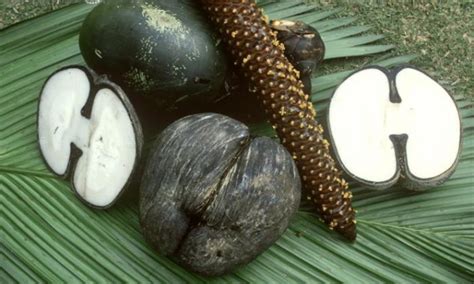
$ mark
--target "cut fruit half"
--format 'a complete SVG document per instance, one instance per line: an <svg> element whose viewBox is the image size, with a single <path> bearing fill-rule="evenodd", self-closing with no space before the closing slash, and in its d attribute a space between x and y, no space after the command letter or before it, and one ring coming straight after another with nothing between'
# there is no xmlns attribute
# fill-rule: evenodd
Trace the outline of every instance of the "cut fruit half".
<svg viewBox="0 0 474 284"><path fill-rule="evenodd" d="M41 153L49 168L55 173L65 178L70 178L75 192L80 199L90 206L98 208L106 208L112 205L129 182L140 157L143 140L140 124L132 106L123 92L118 86L104 78L97 75L91 70L82 66L67 66L53 73L44 84L39 100L38 121L38 139Z"/></svg>
<svg viewBox="0 0 474 284"><path fill-rule="evenodd" d="M401 66L390 70L375 66L362 69L347 77L336 90L331 100L328 119L330 136L337 159L347 174L356 180L370 187L382 189L392 186L399 180L407 188L420 189L442 183L453 173L461 150L461 124L459 112L454 101L445 89L425 73L411 66Z"/></svg>

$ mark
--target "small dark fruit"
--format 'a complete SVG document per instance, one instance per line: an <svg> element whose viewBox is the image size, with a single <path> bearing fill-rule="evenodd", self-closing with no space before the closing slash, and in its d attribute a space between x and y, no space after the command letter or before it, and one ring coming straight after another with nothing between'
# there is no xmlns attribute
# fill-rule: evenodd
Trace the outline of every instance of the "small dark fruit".
<svg viewBox="0 0 474 284"><path fill-rule="evenodd" d="M140 158L143 141L141 128L133 108L121 88L108 80L95 74L92 70L82 66L67 66L53 73L44 84L40 96L37 122L39 147L43 158L51 170L58 175L70 179L74 190L79 199L91 207L102 208L107 208L115 202L129 182Z"/></svg>
<svg viewBox="0 0 474 284"><path fill-rule="evenodd" d="M325 50L325 46L323 41L317 30L311 26L301 21L275 20L271 22L272 29L277 32L277 40L285 45L284 53L287 58L300 73L300 78L304 84L304 92L307 94L311 94L311 74L322 61L324 58Z"/></svg>
<svg viewBox="0 0 474 284"><path fill-rule="evenodd" d="M275 242L288 226L290 217L296 212L300 201L300 179L294 163L290 155L283 146L267 137L250 137L247 127L240 122L219 114L206 113L185 117L175 122L163 131L154 144L144 174L140 190L140 222L145 239L160 253L171 257L186 268L203 275L219 275L227 273L252 260Z"/></svg>
<svg viewBox="0 0 474 284"><path fill-rule="evenodd" d="M412 66L402 66L389 70L381 67L371 66L358 71L349 76L335 91L329 107L329 130L336 157L347 174L364 185L377 189L385 189L398 182L410 189L423 189L443 183L455 170L461 150L461 125L460 116L455 102L445 89L425 73Z"/></svg>
<svg viewBox="0 0 474 284"><path fill-rule="evenodd" d="M284 45L284 53L290 62L300 74L300 79L304 85L303 90L305 94L311 95L311 79L312 73L320 64L324 58L325 50L325 45L317 30L311 26L301 21L273 20L271 24L272 31L276 33L278 40ZM249 121L259 121L264 118L263 114L260 110L260 106L256 98L255 87L251 85L249 81L235 72L226 80L226 85L227 97L222 97L217 106L217 110L235 117ZM245 116L241 115L245 112Z"/></svg>

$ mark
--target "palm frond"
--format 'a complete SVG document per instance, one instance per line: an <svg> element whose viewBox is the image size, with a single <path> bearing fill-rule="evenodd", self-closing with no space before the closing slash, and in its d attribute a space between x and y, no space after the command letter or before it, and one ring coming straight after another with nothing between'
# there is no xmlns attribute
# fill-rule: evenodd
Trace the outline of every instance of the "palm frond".
<svg viewBox="0 0 474 284"><path fill-rule="evenodd" d="M77 42L81 22L92 6L83 4L71 6L0 31L0 175L2 214L2 282L75 282L79 281L96 282L257 282L261 283L278 282L411 282L415 281L468 282L473 281L474 237L473 185L474 151L474 116L473 103L461 97L456 97L463 119L464 132L463 153L457 171L446 184L422 193L410 193L398 188L380 192L367 190L354 184L354 206L358 209L359 237L355 244L348 244L321 224L304 204L287 231L277 243L251 263L233 274L221 278L205 279L186 271L168 259L156 254L144 242L139 229L136 200L124 198L114 207L106 211L98 211L87 208L75 198L67 182L60 180L47 170L38 153L35 123L39 90L47 76L57 68L69 64L83 64ZM338 10L320 11L299 1L259 1L271 18L300 19L324 29L322 36L328 47L328 58L356 56L382 52L393 46L374 44L382 36L363 34L369 27L361 26L348 26L354 19L338 21L331 18ZM322 112L333 90L351 70L313 78L314 91L311 98ZM387 66L411 61L412 55L392 58L386 58L376 63ZM271 135L266 124L255 126L258 131Z"/></svg>

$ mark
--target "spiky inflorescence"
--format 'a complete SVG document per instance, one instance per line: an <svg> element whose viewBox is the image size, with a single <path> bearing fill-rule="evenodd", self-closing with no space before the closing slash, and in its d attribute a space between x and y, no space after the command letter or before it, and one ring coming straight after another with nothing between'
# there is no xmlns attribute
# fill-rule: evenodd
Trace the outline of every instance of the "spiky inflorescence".
<svg viewBox="0 0 474 284"><path fill-rule="evenodd" d="M323 127L314 120L316 113L311 102L303 91L303 85L299 78L299 74L284 55L283 45L278 42L275 34L270 27L266 18L258 8L253 0L201 0L202 3L210 18L218 28L224 40L227 44L233 56L236 65L240 66L244 74L256 88L258 96L264 107L267 117L277 132L282 142L291 153L297 165L304 184L307 199L314 202L317 211L329 227L339 232L350 240L355 240L356 236L355 221L355 213L351 206L352 195L348 189L348 185L341 177L341 173L335 166L334 160L329 153L329 143L323 137Z"/></svg>

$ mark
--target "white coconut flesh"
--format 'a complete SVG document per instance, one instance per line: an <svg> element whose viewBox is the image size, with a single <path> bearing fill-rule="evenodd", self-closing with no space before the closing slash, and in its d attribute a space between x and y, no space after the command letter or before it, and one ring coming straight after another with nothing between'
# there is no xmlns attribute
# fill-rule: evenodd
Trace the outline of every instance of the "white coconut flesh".
<svg viewBox="0 0 474 284"><path fill-rule="evenodd" d="M72 183L79 196L87 202L95 206L106 206L115 200L126 184L133 170L137 153L137 148L134 127L126 107L113 90L106 88L98 90L93 102L90 118L84 117L81 112L90 95L91 84L88 77L84 71L78 68L69 68L61 71L52 76L46 83L42 91L39 108L38 128L40 149L47 164L57 175L64 175L69 167L72 171ZM70 165L71 157L71 143L81 150L82 154L75 165Z"/></svg>
<svg viewBox="0 0 474 284"><path fill-rule="evenodd" d="M329 120L331 135L338 157L344 168L352 175L363 180L374 182L385 182L394 178L398 172L397 157L394 145L390 138L391 135L401 135L405 133L408 137L406 146L407 168L411 175L419 179L429 179L437 177L446 172L456 163L460 146L461 130L459 114L456 105L450 96L439 84L423 73L415 69L405 68L398 72L395 78L394 83L396 90L385 73L378 69L374 68L359 71L348 78L338 87L330 103ZM390 90L398 92L401 102L391 102L390 97Z"/></svg>

